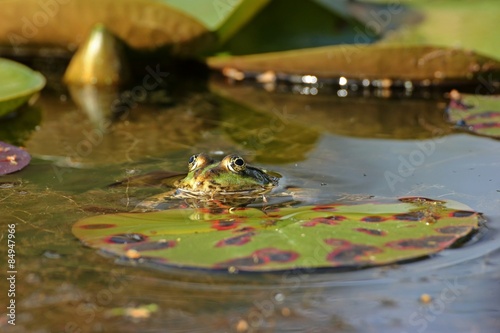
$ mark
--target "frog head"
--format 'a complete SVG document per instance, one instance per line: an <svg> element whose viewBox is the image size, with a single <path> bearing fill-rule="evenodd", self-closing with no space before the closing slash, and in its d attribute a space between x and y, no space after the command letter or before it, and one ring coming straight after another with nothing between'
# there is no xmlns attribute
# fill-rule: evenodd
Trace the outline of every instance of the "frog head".
<svg viewBox="0 0 500 333"><path fill-rule="evenodd" d="M222 196L245 197L259 196L269 191L278 184L278 177L272 175L265 170L248 165L243 158L237 155L227 155L220 161L216 161L203 152L190 157L188 164L189 171L186 177L176 182L175 185L179 193L189 197L207 196L212 197Z"/></svg>

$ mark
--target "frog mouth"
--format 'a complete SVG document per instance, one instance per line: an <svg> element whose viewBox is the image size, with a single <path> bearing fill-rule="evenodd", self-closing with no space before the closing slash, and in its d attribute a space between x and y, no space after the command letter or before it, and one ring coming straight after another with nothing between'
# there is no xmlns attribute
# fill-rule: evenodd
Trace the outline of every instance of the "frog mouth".
<svg viewBox="0 0 500 333"><path fill-rule="evenodd" d="M187 189L178 188L173 196L180 198L195 198L206 199L229 198L234 199L238 198L245 199L253 199L269 192L275 187L273 185L268 187L263 187L241 190L234 191L224 190L220 190L215 192L199 191L195 191Z"/></svg>

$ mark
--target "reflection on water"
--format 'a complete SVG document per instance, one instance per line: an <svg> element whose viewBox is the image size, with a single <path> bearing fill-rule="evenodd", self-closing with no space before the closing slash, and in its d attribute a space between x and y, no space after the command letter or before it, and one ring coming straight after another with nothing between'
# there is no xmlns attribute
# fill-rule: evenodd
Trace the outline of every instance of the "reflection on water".
<svg viewBox="0 0 500 333"><path fill-rule="evenodd" d="M234 331L246 323L249 331L262 331L363 332L369 326L376 331L397 332L498 330L498 282L500 251L496 240L500 226L500 182L497 175L500 162L498 141L464 134L454 134L442 120L440 102L435 100L373 99L344 99L334 96L301 96L267 93L246 88L217 86L217 96L201 94L182 99L175 106L158 108L154 105L138 104L126 119L117 122L97 140L91 123L71 101L65 101L48 92L38 102L42 115L39 127L27 137L12 138L5 129L6 123L0 123L1 140L22 141L34 158L33 164L22 172L2 177L2 183L13 182L14 186L0 186L1 222L18 223L16 238L19 262L18 324L12 332L41 331L123 332L146 331ZM340 273L305 271L260 275L230 275L191 271L159 271L145 267L124 266L81 245L70 233L72 223L81 218L115 210L129 210L132 201L152 194L128 189L106 190L105 186L132 173L142 173L159 169L183 172L187 156L200 151L241 153L251 161L284 175L286 184L313 190L315 196L321 200L353 195L391 197L408 195L457 200L483 212L487 221L473 242L460 248L447 250L429 259L403 265ZM112 308L153 304L159 305L159 311L142 320L109 316ZM431 295L433 302L426 306L417 300L424 293Z"/></svg>

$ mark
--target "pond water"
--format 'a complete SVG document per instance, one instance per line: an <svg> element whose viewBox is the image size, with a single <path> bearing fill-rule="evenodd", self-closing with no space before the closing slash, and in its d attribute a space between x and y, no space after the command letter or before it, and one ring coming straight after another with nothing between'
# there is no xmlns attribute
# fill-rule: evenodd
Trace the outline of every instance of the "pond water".
<svg viewBox="0 0 500 333"><path fill-rule="evenodd" d="M32 164L24 171L0 178L0 217L5 238L6 223L16 223L17 278L15 327L8 326L10 332L417 332L500 332L500 245L498 238L500 223L500 145L498 140L457 132L442 119L445 103L440 92L371 92L280 86L271 91L245 84L231 85L212 77L207 88L191 89L196 92L169 95L169 89L133 96L134 86L124 92L104 91L63 91L53 82L36 103L19 114L17 118L0 122L0 140L24 145L33 156ZM130 210L136 202L159 190L107 189L107 185L128 176L156 170L185 171L188 156L202 151L218 155L234 152L240 153L251 162L283 174L285 184L306 189L305 194L320 202L346 197L367 196L387 197L414 196L457 200L485 214L485 225L465 244L420 261L348 272L308 271L283 272L272 274L212 274L205 271L159 269L145 265L129 265L85 247L71 234L71 227L78 219L98 214ZM119 315L120 310L148 305L155 310L146 318ZM128 107L114 122L107 121L109 104ZM433 299L426 304L418 299L425 293ZM8 327L3 315L0 327Z"/></svg>

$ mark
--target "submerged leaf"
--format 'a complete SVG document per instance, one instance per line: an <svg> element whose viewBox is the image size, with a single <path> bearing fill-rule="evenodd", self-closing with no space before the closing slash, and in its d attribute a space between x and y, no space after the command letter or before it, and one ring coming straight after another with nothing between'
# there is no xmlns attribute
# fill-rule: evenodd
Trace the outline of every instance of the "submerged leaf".
<svg viewBox="0 0 500 333"><path fill-rule="evenodd" d="M0 175L4 175L18 171L22 169L28 165L31 159L31 157L28 152L18 147L10 145L6 143L0 141Z"/></svg>
<svg viewBox="0 0 500 333"><path fill-rule="evenodd" d="M95 216L81 220L73 226L73 233L85 244L107 253L129 260L149 263L154 266L236 271L267 271L322 268L355 268L386 264L424 257L449 247L478 227L479 214L462 204L452 201L439 201L423 198L402 198L396 201L377 201L357 202L353 204L333 203L328 205L275 209L266 213L254 208L218 209L178 209L149 213L130 213Z"/></svg>
<svg viewBox="0 0 500 333"><path fill-rule="evenodd" d="M16 109L22 105L34 94L40 90L45 86L45 78L40 73L36 72L25 66L16 62L6 59L0 58L0 117Z"/></svg>
<svg viewBox="0 0 500 333"><path fill-rule="evenodd" d="M491 96L460 94L456 91L452 91L451 95L452 99L447 109L448 120L456 126L477 134L496 138L500 138L500 97L496 96Z"/></svg>

